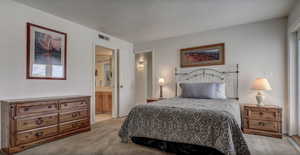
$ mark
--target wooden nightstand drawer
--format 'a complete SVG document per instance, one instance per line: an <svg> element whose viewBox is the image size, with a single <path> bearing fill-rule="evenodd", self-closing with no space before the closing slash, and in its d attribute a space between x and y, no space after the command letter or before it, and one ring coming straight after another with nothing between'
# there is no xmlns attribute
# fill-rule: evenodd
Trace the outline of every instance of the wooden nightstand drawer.
<svg viewBox="0 0 300 155"><path fill-rule="evenodd" d="M263 120L268 120L272 121L281 120L277 117L279 116L277 114L279 113L275 110L254 110L250 109L249 111L249 115L248 117L252 118L250 119Z"/></svg>
<svg viewBox="0 0 300 155"><path fill-rule="evenodd" d="M244 133L248 134L252 134L268 136L281 138L282 136L282 110L280 107L272 105L260 106L259 106L255 104L246 104L245 106L244 104L243 119L243 129Z"/></svg>
<svg viewBox="0 0 300 155"><path fill-rule="evenodd" d="M279 126L278 122L267 121L255 120L249 120L248 125L250 129L254 129L261 130L269 131L278 132L278 124Z"/></svg>

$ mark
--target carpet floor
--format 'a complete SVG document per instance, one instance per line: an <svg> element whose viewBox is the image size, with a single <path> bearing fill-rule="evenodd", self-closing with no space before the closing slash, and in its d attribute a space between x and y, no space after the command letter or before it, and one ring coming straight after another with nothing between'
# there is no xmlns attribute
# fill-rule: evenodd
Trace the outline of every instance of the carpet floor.
<svg viewBox="0 0 300 155"><path fill-rule="evenodd" d="M120 127L122 123L122 120L108 120L94 124L91 131L69 137L35 147L19 153L16 155L167 155L172 153L162 152L156 149L151 148L139 145L132 143L124 144L126 143L120 143L120 140L118 136L118 132ZM267 137L251 135L245 135L246 141L247 141L252 155L298 155L300 154L288 141L286 137L279 139Z"/></svg>

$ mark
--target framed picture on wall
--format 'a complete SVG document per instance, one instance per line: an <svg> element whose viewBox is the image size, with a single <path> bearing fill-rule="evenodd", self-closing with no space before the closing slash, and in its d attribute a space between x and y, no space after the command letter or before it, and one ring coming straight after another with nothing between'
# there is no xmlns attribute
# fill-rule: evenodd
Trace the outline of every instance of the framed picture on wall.
<svg viewBox="0 0 300 155"><path fill-rule="evenodd" d="M62 32L29 23L27 23L27 79L38 79L61 80L66 80L67 48L67 34Z"/></svg>
<svg viewBox="0 0 300 155"><path fill-rule="evenodd" d="M221 65L225 64L225 46L224 42L219 44L208 45L197 47L188 48L182 49L180 51L180 59L181 67L189 67L204 66L217 65Z"/></svg>

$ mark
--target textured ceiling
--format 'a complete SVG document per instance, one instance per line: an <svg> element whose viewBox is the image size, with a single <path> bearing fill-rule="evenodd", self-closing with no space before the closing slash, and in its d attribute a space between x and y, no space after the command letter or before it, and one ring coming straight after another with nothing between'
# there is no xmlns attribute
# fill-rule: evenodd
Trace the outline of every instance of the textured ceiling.
<svg viewBox="0 0 300 155"><path fill-rule="evenodd" d="M274 18L287 16L294 0L14 0L19 2L44 11L67 19L86 26L135 43L166 38L224 27L269 19Z"/></svg>

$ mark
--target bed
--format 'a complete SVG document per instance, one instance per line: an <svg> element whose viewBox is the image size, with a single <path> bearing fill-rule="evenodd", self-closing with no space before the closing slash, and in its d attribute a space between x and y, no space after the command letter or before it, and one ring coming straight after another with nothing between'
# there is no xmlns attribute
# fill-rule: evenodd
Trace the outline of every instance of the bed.
<svg viewBox="0 0 300 155"><path fill-rule="evenodd" d="M196 70L180 71L176 70L176 95L182 93L177 88L180 83L218 82L222 82L226 83L226 99L205 99L185 98L180 96L148 104L138 105L133 108L124 122L119 132L120 137L122 142L127 142L132 141L136 143L160 148L162 150L174 152L181 154L201 153L212 155L250 155L248 147L242 133L241 128L240 108L238 102L238 65L236 69L227 71L213 68L201 68Z"/></svg>

